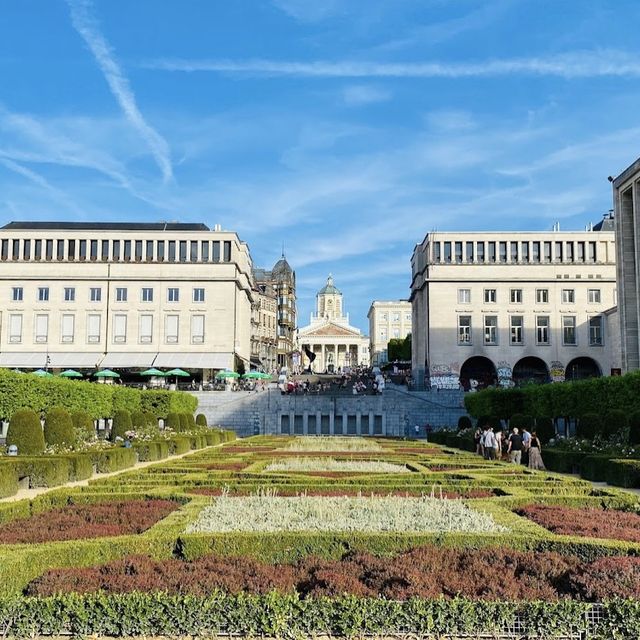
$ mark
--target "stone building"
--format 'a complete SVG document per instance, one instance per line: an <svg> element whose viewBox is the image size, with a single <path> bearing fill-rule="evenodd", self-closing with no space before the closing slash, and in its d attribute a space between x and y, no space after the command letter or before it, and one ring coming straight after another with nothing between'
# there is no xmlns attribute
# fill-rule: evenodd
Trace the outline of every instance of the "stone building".
<svg viewBox="0 0 640 640"><path fill-rule="evenodd" d="M276 291L270 283L261 283L256 285L252 316L251 359L251 368L271 373L276 370L277 362L277 347L278 343L277 332L277 298Z"/></svg>
<svg viewBox="0 0 640 640"><path fill-rule="evenodd" d="M268 285L275 291L277 300L277 348L276 352L277 366L291 368L295 350L295 334L297 313L296 306L296 275L283 254L270 271L263 269L254 269L254 277L257 285Z"/></svg>
<svg viewBox="0 0 640 640"><path fill-rule="evenodd" d="M316 313L311 315L311 324L298 330L298 343L302 352L302 363L304 368L308 368L310 364L313 371L322 373L327 372L331 373L346 368L369 364L369 339L356 328L349 324L349 316L344 314L343 295L334 285L332 276L329 275L326 285L318 291L316 298ZM311 364L308 353L314 353L316 357Z"/></svg>
<svg viewBox="0 0 640 640"><path fill-rule="evenodd" d="M621 332L621 352L622 368L624 372L640 369L640 338L639 334L640 320L640 261L639 257L640 233L640 158L612 181L616 228L617 264L618 287L619 293L618 307Z"/></svg>
<svg viewBox="0 0 640 640"><path fill-rule="evenodd" d="M249 368L252 300L251 259L248 246L234 233L199 224L159 223L87 223L11 222L0 229L0 295L5 302L0 317L0 367L92 370L97 367L117 369L125 378L149 367L186 369L205 379L224 368L235 369L242 362Z"/></svg>
<svg viewBox="0 0 640 640"><path fill-rule="evenodd" d="M370 356L372 365L381 365L388 362L387 346L390 339L405 339L412 331L412 315L411 302L406 300L398 300L396 301L373 301L368 313L370 344Z"/></svg>
<svg viewBox="0 0 640 640"><path fill-rule="evenodd" d="M497 384L507 386L533 381L557 381L609 374L617 361L606 339L606 312L616 304L616 271L613 220L608 216L601 223L584 232L516 232L429 233L415 249L412 258L412 368L416 385L425 383L438 388L457 388L460 383L467 389L476 380L479 387Z"/></svg>

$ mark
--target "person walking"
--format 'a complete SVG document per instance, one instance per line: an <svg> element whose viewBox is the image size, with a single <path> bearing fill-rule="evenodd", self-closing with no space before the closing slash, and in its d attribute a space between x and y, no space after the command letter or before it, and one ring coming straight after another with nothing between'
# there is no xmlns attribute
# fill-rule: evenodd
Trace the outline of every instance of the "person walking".
<svg viewBox="0 0 640 640"><path fill-rule="evenodd" d="M484 434L484 455L485 459L490 460L495 460L496 446L496 437L492 427L486 426Z"/></svg>
<svg viewBox="0 0 640 640"><path fill-rule="evenodd" d="M522 463L528 466L529 458L529 451L531 439L531 434L526 427L523 427L521 435L522 439Z"/></svg>
<svg viewBox="0 0 640 640"><path fill-rule="evenodd" d="M500 460L502 456L502 431L499 429L495 434L496 445L495 446L495 459Z"/></svg>
<svg viewBox="0 0 640 640"><path fill-rule="evenodd" d="M531 434L529 450L529 457L528 468L536 470L546 470L541 454L541 445L537 434L534 430Z"/></svg>
<svg viewBox="0 0 640 640"><path fill-rule="evenodd" d="M522 442L522 438L519 432L518 428L514 427L512 433L509 437L508 453L510 462L517 464L521 464L522 450L523 446Z"/></svg>

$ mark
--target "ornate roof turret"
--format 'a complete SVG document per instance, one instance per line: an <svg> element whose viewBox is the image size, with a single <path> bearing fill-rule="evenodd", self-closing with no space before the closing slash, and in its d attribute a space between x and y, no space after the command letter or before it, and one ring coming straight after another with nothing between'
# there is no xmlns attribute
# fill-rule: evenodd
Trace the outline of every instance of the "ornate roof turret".
<svg viewBox="0 0 640 640"><path fill-rule="evenodd" d="M334 286L333 282L333 278L331 274L329 274L326 285L321 289L319 290L318 295L323 295L327 294L331 295L336 294L341 295L341 292Z"/></svg>

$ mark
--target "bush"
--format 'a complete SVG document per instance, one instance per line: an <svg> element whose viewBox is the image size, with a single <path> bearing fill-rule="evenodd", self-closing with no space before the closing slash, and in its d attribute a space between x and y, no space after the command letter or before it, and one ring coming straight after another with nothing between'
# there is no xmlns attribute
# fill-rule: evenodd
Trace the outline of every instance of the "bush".
<svg viewBox="0 0 640 640"><path fill-rule="evenodd" d="M624 411L618 410L611 410L604 416L602 428L602 433L605 435L610 436L616 433L627 429L628 425L628 416Z"/></svg>
<svg viewBox="0 0 640 640"><path fill-rule="evenodd" d="M640 488L640 460L609 460L606 472L606 479L609 484L616 486L631 488Z"/></svg>
<svg viewBox="0 0 640 640"><path fill-rule="evenodd" d="M607 482L607 468L612 457L611 455L587 455L582 460L580 464L580 473L583 478L593 481L600 482Z"/></svg>
<svg viewBox="0 0 640 640"><path fill-rule="evenodd" d="M131 423L133 428L136 429L144 428L147 424L147 420L146 417L145 412L141 411L136 411L131 414Z"/></svg>
<svg viewBox="0 0 640 640"><path fill-rule="evenodd" d="M189 430L190 426L189 415L185 413L180 413L179 416L179 424L180 426L179 431L181 432L185 432Z"/></svg>
<svg viewBox="0 0 640 640"><path fill-rule="evenodd" d="M181 430L180 419L180 415L176 412L170 412L167 416L165 422L165 427L174 431L178 432Z"/></svg>
<svg viewBox="0 0 640 640"><path fill-rule="evenodd" d="M471 420L468 416L464 415L466 416L461 416L458 420L457 426L457 430L460 431L466 430L472 428L472 424Z"/></svg>
<svg viewBox="0 0 640 640"><path fill-rule="evenodd" d="M595 413L586 413L579 419L577 427L576 434L579 438L592 439L598 434L603 432L603 423L599 414Z"/></svg>
<svg viewBox="0 0 640 640"><path fill-rule="evenodd" d="M18 490L18 479L15 468L12 465L0 463L0 499L14 495Z"/></svg>
<svg viewBox="0 0 640 640"><path fill-rule="evenodd" d="M628 422L629 426L629 443L633 445L640 444L640 411L633 411L629 416Z"/></svg>
<svg viewBox="0 0 640 640"><path fill-rule="evenodd" d="M19 479L29 477L29 488L48 487L58 486L67 483L70 478L70 462L68 458L63 456L41 456L37 457L18 457L8 460L6 464L12 464Z"/></svg>
<svg viewBox="0 0 640 640"><path fill-rule="evenodd" d="M92 464L96 465L96 469L98 473L108 473L128 468L134 465L138 459L134 448L114 447L114 448L91 452L90 457Z"/></svg>
<svg viewBox="0 0 640 640"><path fill-rule="evenodd" d="M539 439L543 445L549 442L556 435L555 428L553 420L549 417L539 417L536 421L536 425L535 429Z"/></svg>
<svg viewBox="0 0 640 640"><path fill-rule="evenodd" d="M185 436L175 436L168 441L169 445L169 451L170 455L178 455L186 453L191 450L191 441L189 437Z"/></svg>
<svg viewBox="0 0 640 640"><path fill-rule="evenodd" d="M93 420L88 412L84 411L74 411L71 415L71 419L73 424L76 442L82 442L91 441L96 438L96 429Z"/></svg>
<svg viewBox="0 0 640 640"><path fill-rule="evenodd" d="M44 427L44 437L47 445L72 445L75 441L75 434L72 420L70 415L63 407L53 407L47 412Z"/></svg>
<svg viewBox="0 0 640 640"><path fill-rule="evenodd" d="M546 468L550 471L573 474L580 473L580 464L587 454L582 452L576 452L559 449L550 448L543 450L542 455Z"/></svg>
<svg viewBox="0 0 640 640"><path fill-rule="evenodd" d="M131 415L127 410L120 409L115 412L113 418L112 426L110 434L110 441L115 442L118 437L125 439L125 432L132 430L132 424Z"/></svg>
<svg viewBox="0 0 640 640"><path fill-rule="evenodd" d="M195 422L197 426L207 427L207 420L205 415L201 413L198 413L196 417Z"/></svg>
<svg viewBox="0 0 640 640"><path fill-rule="evenodd" d="M32 409L23 409L15 412L11 418L6 437L6 446L17 445L19 455L39 455L44 452L45 444L44 433L38 416Z"/></svg>
<svg viewBox="0 0 640 640"><path fill-rule="evenodd" d="M149 411L143 412L144 417L144 421L145 426L154 428L158 428L158 420L156 416L153 412Z"/></svg>
<svg viewBox="0 0 640 640"><path fill-rule="evenodd" d="M154 441L145 441L134 442L133 446L138 455L138 460L141 462L161 460L169 456L169 444L166 440Z"/></svg>
<svg viewBox="0 0 640 640"><path fill-rule="evenodd" d="M512 428L517 427L521 432L524 428L528 431L532 431L534 427L534 418L530 415L518 413L517 414L513 414L509 421L509 427Z"/></svg>

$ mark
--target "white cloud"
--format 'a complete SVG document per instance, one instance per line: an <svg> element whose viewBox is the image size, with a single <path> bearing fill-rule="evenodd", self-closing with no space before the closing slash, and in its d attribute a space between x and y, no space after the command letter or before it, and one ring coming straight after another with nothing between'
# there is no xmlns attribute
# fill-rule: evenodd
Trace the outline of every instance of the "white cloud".
<svg viewBox="0 0 640 640"><path fill-rule="evenodd" d="M84 41L94 56L109 86L112 93L127 119L145 141L161 171L165 181L172 179L172 167L169 146L164 138L152 127L145 120L137 105L136 99L129 82L116 60L108 43L100 31L95 19L91 13L92 5L91 0L67 0L71 12L72 24Z"/></svg>
<svg viewBox="0 0 640 640"><path fill-rule="evenodd" d="M344 88L343 93L343 99L346 105L354 107L388 101L391 97L391 93L387 90L379 87L368 85L352 85Z"/></svg>
<svg viewBox="0 0 640 640"><path fill-rule="evenodd" d="M429 128L439 132L462 131L475 129L475 122L471 113L462 110L452 109L450 110L440 110L431 112L426 115L426 121Z"/></svg>
<svg viewBox="0 0 640 640"><path fill-rule="evenodd" d="M552 76L565 78L622 77L640 77L640 58L634 53L611 50L589 50L564 53L551 56L493 59L475 62L440 62L436 61L416 62L326 61L283 61L263 59L244 60L206 59L157 59L142 64L146 68L168 71L189 72L209 72L263 76L325 77L342 78L461 78L494 77L514 75L525 76Z"/></svg>

